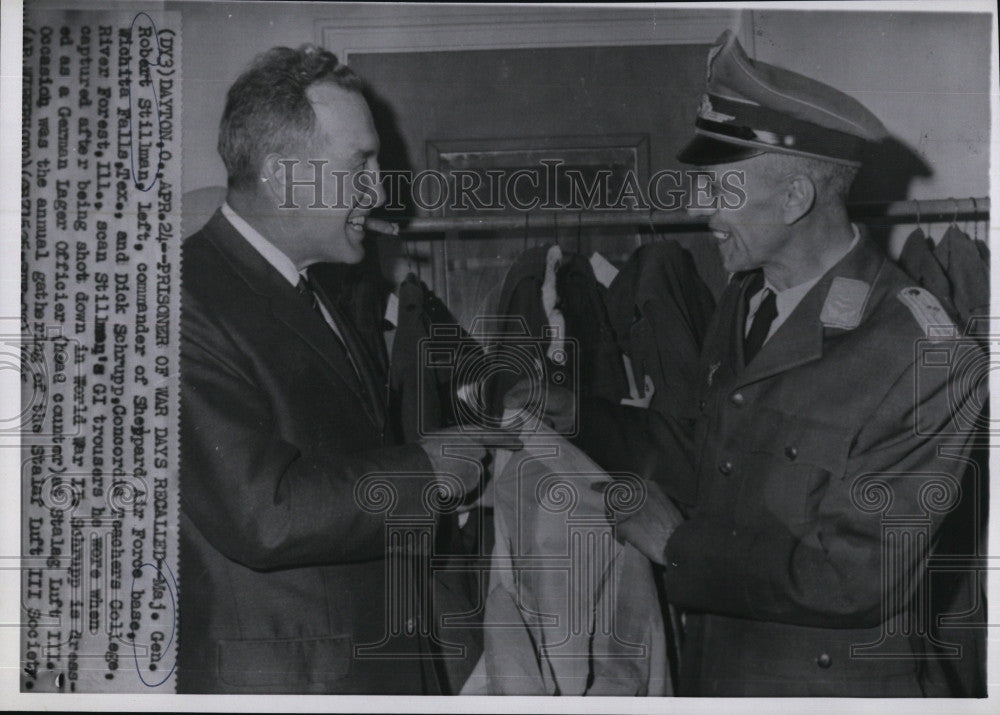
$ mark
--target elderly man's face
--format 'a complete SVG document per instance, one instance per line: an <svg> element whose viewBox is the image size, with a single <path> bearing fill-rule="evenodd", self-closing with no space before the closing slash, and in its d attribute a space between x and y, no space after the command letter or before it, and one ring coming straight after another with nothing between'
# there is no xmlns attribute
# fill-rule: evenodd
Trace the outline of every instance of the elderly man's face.
<svg viewBox="0 0 1000 715"><path fill-rule="evenodd" d="M711 215L708 226L717 240L725 269L729 272L746 271L781 262L783 252L790 238L781 208L785 185L769 166L766 155L760 155L741 161L708 167L719 178L730 172L742 172L745 198L736 208L718 208Z"/></svg>
<svg viewBox="0 0 1000 715"><path fill-rule="evenodd" d="M363 258L364 221L369 212L384 202L384 194L379 183L377 154L379 150L379 139L367 104L361 95L329 83L321 83L310 87L307 93L316 115L315 138L307 159L324 161L322 181L322 204L327 208L311 207L312 188L297 189L295 193L303 253L309 262L359 263ZM312 178L314 169L305 162L300 162L294 175L298 181Z"/></svg>

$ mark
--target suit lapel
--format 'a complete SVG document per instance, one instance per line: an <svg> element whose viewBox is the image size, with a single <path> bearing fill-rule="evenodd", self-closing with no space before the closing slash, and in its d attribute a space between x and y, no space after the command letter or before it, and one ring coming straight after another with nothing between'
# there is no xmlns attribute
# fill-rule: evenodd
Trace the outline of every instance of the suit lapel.
<svg viewBox="0 0 1000 715"><path fill-rule="evenodd" d="M752 383L766 378L820 358L823 350L823 328L818 318L826 293L825 289L816 290L825 282L824 278L807 294L787 319L764 344L753 360L744 369L738 380L740 385ZM742 345L742 334L740 334L738 344ZM830 287L827 281L826 288Z"/></svg>
<svg viewBox="0 0 1000 715"><path fill-rule="evenodd" d="M336 323L346 346L356 366L348 365L354 375L354 367L358 368L356 376L364 382L365 391L369 393L365 401L367 406L371 409L377 424L382 425L385 419L386 408L384 403L383 390L380 386L375 366L375 358L370 353L354 326L353 321L342 312L321 284L316 281L311 281L313 289ZM331 332L328 326L326 332Z"/></svg>
<svg viewBox="0 0 1000 715"><path fill-rule="evenodd" d="M273 316L283 323L313 349L323 361L350 390L358 399L364 407L367 415L376 426L382 425L379 417L373 410L373 405L362 389L358 377L345 351L344 345L339 342L331 329L319 315L289 286L291 296L272 296L269 307ZM344 321L338 321L339 328Z"/></svg>
<svg viewBox="0 0 1000 715"><path fill-rule="evenodd" d="M734 278L727 287L722 296L708 328L703 349L703 364L707 387L711 387L716 384L728 384L742 367L742 333L738 333L738 325L745 320L744 293L746 289L746 280L742 278Z"/></svg>
<svg viewBox="0 0 1000 715"><path fill-rule="evenodd" d="M820 317L835 279L842 277L867 283L870 296L874 282L884 263L885 257L863 234L854 249L823 276L801 301L786 320L767 341L753 360L737 378L737 386L742 386L768 378L822 357L825 337L829 334L843 332L841 328L825 326ZM740 358L735 364L742 364L742 328L745 318L742 298L739 310L741 318L731 333L734 353ZM868 309L871 305L865 304L864 309Z"/></svg>
<svg viewBox="0 0 1000 715"><path fill-rule="evenodd" d="M364 406L365 412L374 425L381 428L382 422L374 411L370 400L366 398L342 345L322 318L303 299L294 287L243 238L218 210L205 228L210 241L216 246L234 269L254 292L267 299L271 315L299 337L319 357L329 376L346 386Z"/></svg>
<svg viewBox="0 0 1000 715"><path fill-rule="evenodd" d="M757 286L763 286L763 277L760 269L748 273L741 278L736 309L736 321L732 327L731 356L732 364L740 366L741 372L745 367L746 358L744 352L749 300L752 295L751 291Z"/></svg>

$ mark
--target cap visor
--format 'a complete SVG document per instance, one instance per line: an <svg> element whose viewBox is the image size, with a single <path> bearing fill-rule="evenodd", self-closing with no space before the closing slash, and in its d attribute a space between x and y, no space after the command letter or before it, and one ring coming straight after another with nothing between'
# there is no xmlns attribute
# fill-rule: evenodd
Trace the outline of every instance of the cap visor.
<svg viewBox="0 0 1000 715"><path fill-rule="evenodd" d="M734 144L715 139L698 133L677 156L678 160L685 164L700 166L705 166L735 162L753 157L765 152L765 150L757 147Z"/></svg>

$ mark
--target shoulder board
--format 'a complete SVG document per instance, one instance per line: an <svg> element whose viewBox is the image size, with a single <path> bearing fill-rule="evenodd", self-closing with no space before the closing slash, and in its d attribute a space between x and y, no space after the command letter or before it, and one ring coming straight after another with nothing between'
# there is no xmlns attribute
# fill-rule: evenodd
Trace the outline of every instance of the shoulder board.
<svg viewBox="0 0 1000 715"><path fill-rule="evenodd" d="M944 310L936 297L925 289L914 286L901 289L897 295L898 299L909 309L925 335L937 337L947 337L955 334L955 324Z"/></svg>
<svg viewBox="0 0 1000 715"><path fill-rule="evenodd" d="M829 327L850 330L857 328L861 321L871 288L870 284L864 281L838 276L832 281L820 315L820 320L825 327Z"/></svg>

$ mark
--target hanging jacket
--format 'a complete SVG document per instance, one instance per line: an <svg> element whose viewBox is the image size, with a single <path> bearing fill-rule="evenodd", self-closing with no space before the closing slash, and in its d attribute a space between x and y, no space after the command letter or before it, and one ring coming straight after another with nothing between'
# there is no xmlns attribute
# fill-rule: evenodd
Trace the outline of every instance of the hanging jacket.
<svg viewBox="0 0 1000 715"><path fill-rule="evenodd" d="M990 298L990 283L988 250L985 245L975 241L953 223L947 230L941 240L933 249L933 254L947 277L950 287L950 299L955 308L962 327L966 326L970 318L987 314L989 310ZM983 260L983 249L987 250L987 259Z"/></svg>
<svg viewBox="0 0 1000 715"><path fill-rule="evenodd" d="M918 227L908 237L897 261L903 271L919 285L934 295L942 304L946 311L957 319L958 313L951 300L951 284L945 270L935 254L934 242Z"/></svg>
<svg viewBox="0 0 1000 715"><path fill-rule="evenodd" d="M589 261L579 254L564 254L556 272L557 311L564 317L566 360L560 364L545 353L550 340L551 321L543 305L542 290L545 282L546 260L550 247L545 246L528 249L517 258L505 277L498 306L498 314L520 320L526 325L530 341L537 343L537 351L543 358L545 376L553 383L582 394L617 399L627 395L624 370L605 302L607 291L597 280ZM496 375L490 390L491 404L498 415L502 410L502 397L523 375L506 372ZM516 336L508 343L524 345L526 339Z"/></svg>
<svg viewBox="0 0 1000 715"><path fill-rule="evenodd" d="M548 341L542 336L548 321L541 297L548 247L534 247L523 252L506 273L497 307L497 316L501 317L503 324L489 340L490 360L496 365L508 365L521 368L520 372L516 370L492 371L487 387L488 401L491 414L498 417L503 413L503 396L522 378L530 374L523 361L527 359L537 359L543 362L545 375L562 374L561 381L569 375L569 371L547 359L545 354ZM522 325L525 333L521 334Z"/></svg>
<svg viewBox="0 0 1000 715"><path fill-rule="evenodd" d="M714 310L714 301L710 290L700 278L690 255L675 242L664 241L645 245L636 250L613 281L608 291L607 302L611 323L621 349L631 360L636 383L641 385L647 375L653 380L654 392L649 407L663 415L688 416L694 412L694 387L696 383L698 359L707 324Z"/></svg>
<svg viewBox="0 0 1000 715"><path fill-rule="evenodd" d="M565 257L557 272L557 290L559 297L559 308L565 317L568 336L576 340L580 349L580 378L583 394L610 399L619 399L627 394L626 377L614 330L611 323L607 307L607 289L597 281L590 261L577 253Z"/></svg>
<svg viewBox="0 0 1000 715"><path fill-rule="evenodd" d="M440 339L449 345L462 346L465 351L475 349L471 339L441 300L412 273L400 285L398 292L399 307L390 363L389 392L390 413L406 441L412 441L429 432L456 424L455 412L457 364L436 365L427 360L427 342L443 330L448 334Z"/></svg>

